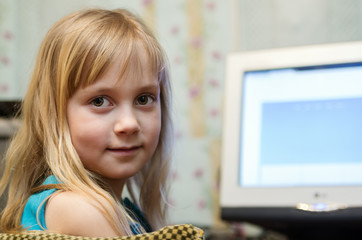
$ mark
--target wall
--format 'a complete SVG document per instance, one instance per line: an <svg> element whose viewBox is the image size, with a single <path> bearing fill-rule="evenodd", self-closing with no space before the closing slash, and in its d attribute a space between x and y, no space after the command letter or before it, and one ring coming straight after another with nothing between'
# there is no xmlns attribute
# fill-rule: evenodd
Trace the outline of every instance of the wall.
<svg viewBox="0 0 362 240"><path fill-rule="evenodd" d="M218 186L221 144L224 67L226 54L232 50L252 50L299 45L360 40L362 36L361 0L199 0L50 0L0 0L0 100L19 99L24 95L39 44L48 28L58 19L68 13L84 7L98 6L108 8L124 7L140 15L155 32L169 57L174 91L174 113L176 136L173 173L173 186L170 200L171 206L171 218L173 222L189 222L202 225L219 224L218 197Z"/></svg>
<svg viewBox="0 0 362 240"><path fill-rule="evenodd" d="M239 0L236 14L240 23L236 37L238 45L237 48L241 50L251 50L282 47L328 43L362 40L362 1L358 0L260 0L256 1L250 0Z"/></svg>
<svg viewBox="0 0 362 240"><path fill-rule="evenodd" d="M203 225L210 225L218 222L218 186L217 179L220 156L224 59L226 54L230 49L229 38L230 30L230 1L204 0L131 0L124 1L116 0L15 0L0 0L0 100L20 99L24 94L39 45L47 30L56 20L68 13L85 7L126 8L142 17L154 31L167 52L171 66L171 75L174 92L174 113L176 137L173 170L173 185L169 201L171 205L171 222L176 223L186 222Z"/></svg>

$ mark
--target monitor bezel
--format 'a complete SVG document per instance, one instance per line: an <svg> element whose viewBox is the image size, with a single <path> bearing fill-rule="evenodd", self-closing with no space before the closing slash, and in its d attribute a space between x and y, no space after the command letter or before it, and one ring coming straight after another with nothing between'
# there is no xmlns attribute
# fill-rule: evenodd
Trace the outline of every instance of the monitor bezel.
<svg viewBox="0 0 362 240"><path fill-rule="evenodd" d="M239 216L242 220L249 220L244 211L250 213L250 209L257 210L258 219L262 219L263 211L270 209L274 215L277 209L286 211L279 211L282 215L290 217L295 216L290 210L305 211L312 213L311 217L316 216L314 213L328 212L343 211L362 207L362 186L332 186L284 187L246 188L240 187L238 183L240 128L241 110L243 85L242 77L245 72L252 71L298 67L304 67L362 62L362 42L341 43L307 46L232 53L228 55L226 63L226 75L223 132L223 141L221 171L221 182L220 203L224 219L234 219ZM327 208L323 210L313 208L314 204L328 204ZM291 213L286 215L280 212L287 212ZM244 212L244 216L239 214Z"/></svg>

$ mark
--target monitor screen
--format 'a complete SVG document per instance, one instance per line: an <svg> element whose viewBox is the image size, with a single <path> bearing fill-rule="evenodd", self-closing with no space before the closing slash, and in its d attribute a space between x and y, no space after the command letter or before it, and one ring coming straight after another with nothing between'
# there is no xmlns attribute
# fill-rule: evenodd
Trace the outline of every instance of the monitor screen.
<svg viewBox="0 0 362 240"><path fill-rule="evenodd" d="M341 64L252 71L245 72L243 78L243 88L240 125L240 149L239 184L244 187L344 186L362 185L362 79L362 63Z"/></svg>
<svg viewBox="0 0 362 240"><path fill-rule="evenodd" d="M275 223L290 223L294 221L320 222L341 221L345 222L356 221L362 222L362 42L343 43L232 53L227 57L223 130L223 146L221 168L221 184L220 199L222 218L226 220Z"/></svg>

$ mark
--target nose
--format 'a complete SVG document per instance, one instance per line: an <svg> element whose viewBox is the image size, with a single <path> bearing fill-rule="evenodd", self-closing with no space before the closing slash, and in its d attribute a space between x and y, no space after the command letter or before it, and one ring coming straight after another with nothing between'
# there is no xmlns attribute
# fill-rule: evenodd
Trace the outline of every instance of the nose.
<svg viewBox="0 0 362 240"><path fill-rule="evenodd" d="M132 109L121 109L117 114L116 123L115 121L114 128L114 132L117 134L131 135L140 131L140 126L136 115Z"/></svg>

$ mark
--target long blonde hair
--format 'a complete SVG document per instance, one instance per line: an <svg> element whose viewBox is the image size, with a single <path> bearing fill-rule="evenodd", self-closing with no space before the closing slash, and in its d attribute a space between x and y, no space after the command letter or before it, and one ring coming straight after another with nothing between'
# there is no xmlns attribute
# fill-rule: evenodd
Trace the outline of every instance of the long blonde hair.
<svg viewBox="0 0 362 240"><path fill-rule="evenodd" d="M0 182L0 196L8 187L8 200L1 219L1 230L5 232L20 231L20 226L22 211L33 189L39 186L44 181L46 177L52 174L61 182L64 190L76 191L85 195L92 200L99 203L99 195L103 199L108 199L111 210L102 205L100 209L118 233L132 234L128 223L130 219L124 208L114 197L97 175L85 169L71 142L70 134L66 116L66 108L68 99L79 89L95 82L98 77L107 70L114 56L121 54L124 59L121 74L126 72L133 55L137 54L137 41L142 43L149 56L152 72L158 75L161 93L161 100L162 124L159 142L153 157L144 168L127 182L127 187L135 203L139 205L153 228L157 228L165 225L167 203L163 200L167 199L167 180L171 153L172 137L172 123L170 115L171 103L171 92L167 62L162 49L156 39L144 24L136 17L127 11L119 9L115 10L90 9L76 12L61 19L50 29L41 45L27 93L23 101L21 114L22 126L12 140L5 157L5 167L3 176ZM134 196L139 195L139 199Z"/></svg>

